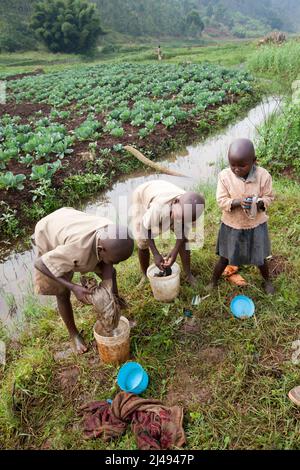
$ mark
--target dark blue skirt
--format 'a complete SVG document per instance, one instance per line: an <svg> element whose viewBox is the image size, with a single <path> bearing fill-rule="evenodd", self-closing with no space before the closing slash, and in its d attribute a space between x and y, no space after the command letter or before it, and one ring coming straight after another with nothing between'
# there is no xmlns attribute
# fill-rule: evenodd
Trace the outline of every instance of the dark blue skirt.
<svg viewBox="0 0 300 470"><path fill-rule="evenodd" d="M243 265L251 265L262 266L265 260L271 253L270 242L267 223L264 223L252 229L234 229L222 223L219 232L216 250L216 254L229 260L229 264L238 266Z"/></svg>

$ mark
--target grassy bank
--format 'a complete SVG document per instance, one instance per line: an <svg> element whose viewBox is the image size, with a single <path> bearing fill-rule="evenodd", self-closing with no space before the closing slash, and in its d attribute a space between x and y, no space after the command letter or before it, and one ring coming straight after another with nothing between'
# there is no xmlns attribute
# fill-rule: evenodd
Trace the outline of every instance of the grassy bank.
<svg viewBox="0 0 300 470"><path fill-rule="evenodd" d="M292 40L280 46L264 46L260 48L258 52L250 56L248 60L248 67L254 72L268 74L272 77L280 76L291 82L296 79L300 72L300 64L299 60L300 48L300 42Z"/></svg>
<svg viewBox="0 0 300 470"><path fill-rule="evenodd" d="M272 170L273 174L279 175L283 173L299 180L300 176L299 143L300 118L299 109L299 96L300 94L298 90L297 94L291 102L290 98L283 107L281 113L276 115L272 115L262 128L260 144L258 150L258 155L263 165L269 166Z"/></svg>
<svg viewBox="0 0 300 470"><path fill-rule="evenodd" d="M198 322L195 331L189 333L182 330L182 309L189 306L195 293L205 296L215 257L214 250L220 214L214 199L214 188L203 188L207 199L204 248L193 253L193 271L200 277L196 292L183 283L179 299L172 304L163 305L155 301L148 285L143 293L134 290L139 278L137 255L118 267L120 290L131 305L126 316L137 323L131 334L131 357L146 368L150 376L150 385L144 396L159 398L168 404L181 404L185 411L184 425L187 436L187 449L300 449L300 411L291 404L287 397L288 390L299 382L299 366L292 364L292 342L299 339L300 320L299 315L299 225L297 217L299 185L289 180L277 179L275 186L277 198L270 212L270 229L274 255L280 256L275 263L277 274L274 282L277 292L274 298L266 297L261 289L261 279L256 269L251 267L243 268L242 273L250 284L242 291L256 302L256 314L254 318L243 321L232 319L229 310L230 299L240 291L223 280L218 290L192 310ZM0 372L0 447L5 448L34 449L136 449L134 438L129 430L118 442L105 444L99 439L92 441L83 441L78 413L79 406L88 400L112 398L117 391L115 383L117 368L100 364L92 339L93 313L89 306L76 305L76 320L90 344L90 351L82 357L69 356L59 360L57 353L68 348L66 331L55 310L41 308L33 301L27 309L28 327L19 340L8 343L7 367Z"/></svg>

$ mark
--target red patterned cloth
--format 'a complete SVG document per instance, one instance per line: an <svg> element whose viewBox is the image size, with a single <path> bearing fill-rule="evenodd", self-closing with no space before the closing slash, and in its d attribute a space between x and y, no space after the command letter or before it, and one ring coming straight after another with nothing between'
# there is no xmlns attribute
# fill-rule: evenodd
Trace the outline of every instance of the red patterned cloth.
<svg viewBox="0 0 300 470"><path fill-rule="evenodd" d="M115 398L111 405L105 401L95 401L81 407L80 412L83 416L83 427L85 438L96 438L101 436L103 440L107 441L121 436L125 431L128 424L131 423L131 429L135 435L138 448L142 450L150 450L171 449L175 447L181 447L186 443L185 435L182 424L183 422L183 410L180 406L166 407L159 400L151 399L143 399L136 395L123 392L120 392Z"/></svg>

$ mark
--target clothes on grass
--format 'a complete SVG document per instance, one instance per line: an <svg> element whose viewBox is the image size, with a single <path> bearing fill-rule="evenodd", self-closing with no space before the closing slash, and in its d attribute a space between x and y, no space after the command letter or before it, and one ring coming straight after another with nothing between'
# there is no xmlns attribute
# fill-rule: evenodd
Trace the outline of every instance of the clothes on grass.
<svg viewBox="0 0 300 470"><path fill-rule="evenodd" d="M263 223L252 229L236 229L221 223L221 225L218 236L216 254L229 260L229 264L237 266L246 265L250 265L262 266L266 258L271 255L270 239L269 239L267 223Z"/></svg>
<svg viewBox="0 0 300 470"><path fill-rule="evenodd" d="M266 222L268 218L265 211L258 211L255 219L250 219L241 207L231 210L231 206L234 199L242 199L257 196L263 200L265 209L268 208L274 199L272 187L272 178L268 171L260 167L253 165L252 169L247 178L241 178L235 175L230 168L227 168L220 173L218 179L217 192L216 196L218 205L222 210L222 222L229 227L236 229L252 229Z"/></svg>
<svg viewBox="0 0 300 470"><path fill-rule="evenodd" d="M99 230L109 225L114 224L109 219L92 215L70 208L62 208L45 217L36 224L34 236L34 241L37 248L37 256L40 257L45 265L53 275L57 277L66 276L68 280L71 280L74 272L85 273L90 272L102 273L98 265L101 260L98 256L97 247L99 236ZM35 269L34 280L36 294L51 295L58 295L69 291L67 288Z"/></svg>
<svg viewBox="0 0 300 470"><path fill-rule="evenodd" d="M154 450L178 448L183 446L186 442L185 435L183 428L183 410L180 406L167 407L163 405L161 401L150 398L145 400L136 395L124 392L120 392L114 399L111 405L105 401L97 401L84 405L80 410L80 414L83 415L83 430L86 438L95 438L100 437L105 441L120 437L125 432L127 425L131 423L131 429L135 435L138 448L144 450Z"/></svg>
<svg viewBox="0 0 300 470"><path fill-rule="evenodd" d="M132 228L133 234L139 248L144 249L149 247L148 232L151 228L152 237L154 238L168 231L172 228L170 219L171 207L172 202L186 192L179 187L166 181L160 180L155 180L145 183L137 187L133 193L132 198Z"/></svg>

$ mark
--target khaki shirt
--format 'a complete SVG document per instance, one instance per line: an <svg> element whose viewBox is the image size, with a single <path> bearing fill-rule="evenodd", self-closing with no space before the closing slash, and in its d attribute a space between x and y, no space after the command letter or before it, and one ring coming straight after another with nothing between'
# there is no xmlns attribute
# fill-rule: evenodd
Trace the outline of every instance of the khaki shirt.
<svg viewBox="0 0 300 470"><path fill-rule="evenodd" d="M227 168L219 174L216 198L219 206L222 210L222 222L228 226L237 229L249 229L254 228L259 225L266 222L268 218L265 211L258 211L255 219L251 220L245 213L241 207L235 209L231 212L231 206L234 199L242 199L249 197L257 196L263 200L266 210L274 199L272 187L272 178L268 171L260 167L255 166L246 180L235 175L230 168Z"/></svg>
<svg viewBox="0 0 300 470"><path fill-rule="evenodd" d="M97 272L97 266L100 260L97 256L96 248L97 244L98 230L107 226L113 223L108 219L92 215L70 208L62 208L45 217L38 222L35 228L35 243L38 249L38 254L51 273L56 277L60 277L69 272L78 272L82 273L93 272Z"/></svg>
<svg viewBox="0 0 300 470"><path fill-rule="evenodd" d="M132 227L135 240L146 240L148 232L151 229L152 236L155 237L162 233L167 232L170 228L170 221L171 203L178 197L182 195L186 192L179 187L172 184L166 181L158 180L147 182L137 187L134 192L132 198Z"/></svg>

